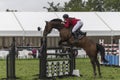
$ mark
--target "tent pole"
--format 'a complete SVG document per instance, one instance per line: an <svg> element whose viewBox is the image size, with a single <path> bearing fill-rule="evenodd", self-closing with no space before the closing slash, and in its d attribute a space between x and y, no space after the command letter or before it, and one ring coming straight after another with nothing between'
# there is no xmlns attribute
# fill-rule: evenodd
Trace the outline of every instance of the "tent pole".
<svg viewBox="0 0 120 80"><path fill-rule="evenodd" d="M14 16L21 28L23 32L23 41L22 46L24 46L25 42L25 35L26 33L20 21L17 17L14 12L12 12Z"/></svg>
<svg viewBox="0 0 120 80"><path fill-rule="evenodd" d="M96 16L109 28L111 33L111 45L113 45L113 36L114 36L112 28L104 21L105 20L101 18L97 13L98 12L95 12ZM112 46L111 47L112 49Z"/></svg>

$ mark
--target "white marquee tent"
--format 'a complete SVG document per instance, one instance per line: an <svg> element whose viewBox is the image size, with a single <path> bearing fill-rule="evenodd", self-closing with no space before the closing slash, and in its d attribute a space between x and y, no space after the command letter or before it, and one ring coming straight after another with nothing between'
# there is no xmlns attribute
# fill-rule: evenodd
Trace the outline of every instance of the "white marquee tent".
<svg viewBox="0 0 120 80"><path fill-rule="evenodd" d="M45 25L45 21L48 21L55 18L59 18L62 19L62 15L66 13L70 15L68 16L79 18L84 22L84 25L82 29L84 31L86 31L88 36L107 36L116 35L120 35L120 12L0 12L0 36L42 36L42 33ZM57 36L60 34L55 30L49 35ZM38 26L42 28L42 31L37 31L37 28Z"/></svg>

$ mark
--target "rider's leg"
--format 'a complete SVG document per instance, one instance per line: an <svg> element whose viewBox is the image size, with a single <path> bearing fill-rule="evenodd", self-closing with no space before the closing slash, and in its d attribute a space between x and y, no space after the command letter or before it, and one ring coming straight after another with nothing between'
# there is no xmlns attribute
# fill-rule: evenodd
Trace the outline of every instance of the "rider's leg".
<svg viewBox="0 0 120 80"><path fill-rule="evenodd" d="M75 39L78 39L78 36L76 32L77 30L82 28L83 24L83 22L82 21L78 21L76 25L73 27L72 32L73 35ZM81 30L80 33L82 35L86 35L86 33L82 32Z"/></svg>
<svg viewBox="0 0 120 80"><path fill-rule="evenodd" d="M83 22L82 21L78 21L74 27L73 26L72 33L73 33L79 29L81 29L81 28L83 24Z"/></svg>
<svg viewBox="0 0 120 80"><path fill-rule="evenodd" d="M78 38L78 36L76 32L72 32L72 36L73 35L75 40L79 39Z"/></svg>
<svg viewBox="0 0 120 80"><path fill-rule="evenodd" d="M77 30L82 28L83 24L83 22L82 21L78 21L76 25L73 27L72 32L76 31ZM82 32L80 29L79 32L81 35L86 35L86 32Z"/></svg>
<svg viewBox="0 0 120 80"><path fill-rule="evenodd" d="M79 39L78 38L78 36L76 32L80 27L80 25L81 25L79 21L78 21L76 25L73 27L72 31L72 35L73 35L75 40Z"/></svg>

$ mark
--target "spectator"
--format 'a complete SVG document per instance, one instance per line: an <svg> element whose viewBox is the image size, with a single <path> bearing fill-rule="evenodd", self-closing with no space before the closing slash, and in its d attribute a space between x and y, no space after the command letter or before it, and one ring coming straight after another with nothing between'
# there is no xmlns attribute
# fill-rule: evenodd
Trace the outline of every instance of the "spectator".
<svg viewBox="0 0 120 80"><path fill-rule="evenodd" d="M32 54L33 58L36 58L37 51L34 47L32 50Z"/></svg>

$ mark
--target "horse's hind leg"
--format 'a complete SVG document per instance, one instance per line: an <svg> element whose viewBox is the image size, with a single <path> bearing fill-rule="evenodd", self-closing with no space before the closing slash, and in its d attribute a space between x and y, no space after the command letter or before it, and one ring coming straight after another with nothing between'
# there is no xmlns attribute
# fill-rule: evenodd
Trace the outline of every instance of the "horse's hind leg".
<svg viewBox="0 0 120 80"><path fill-rule="evenodd" d="M96 77L97 73L96 72L96 65L94 59L91 59L91 61L93 68L94 73L94 77Z"/></svg>
<svg viewBox="0 0 120 80"><path fill-rule="evenodd" d="M98 59L96 59L96 63L98 70L99 76L101 77L100 65Z"/></svg>

